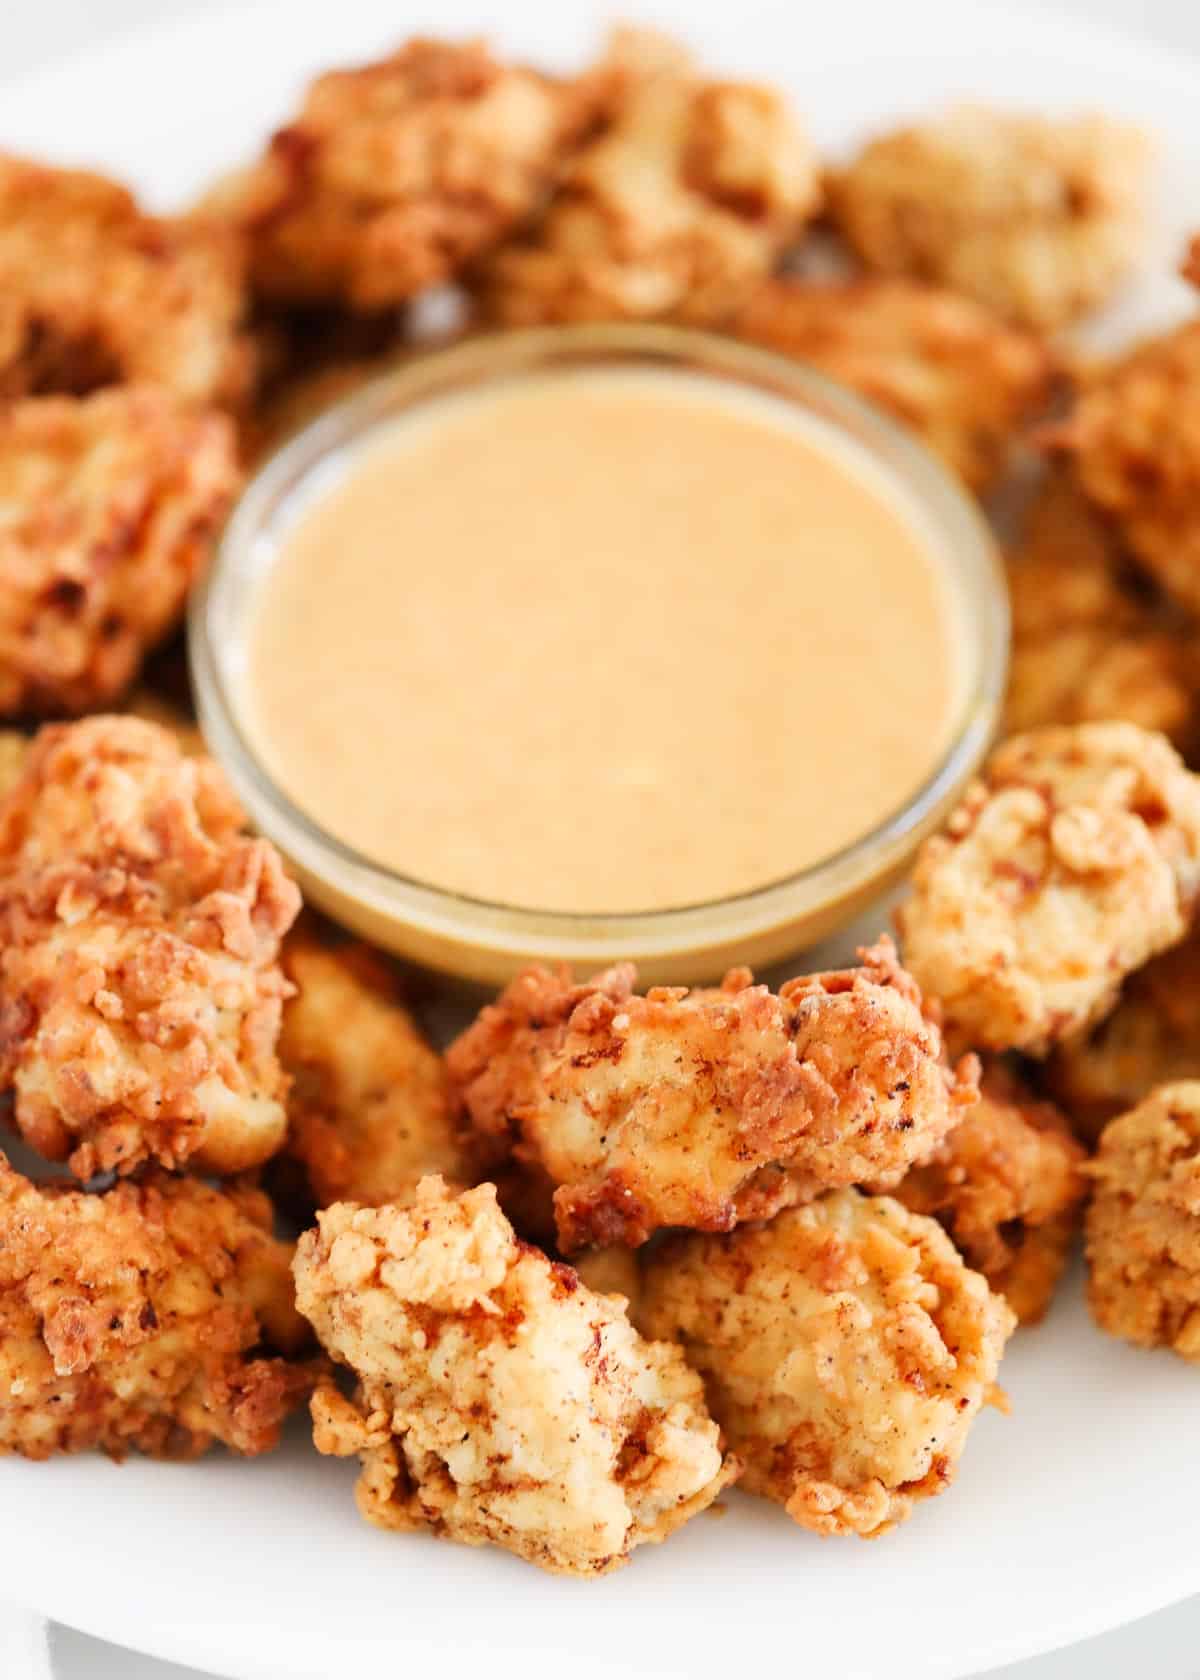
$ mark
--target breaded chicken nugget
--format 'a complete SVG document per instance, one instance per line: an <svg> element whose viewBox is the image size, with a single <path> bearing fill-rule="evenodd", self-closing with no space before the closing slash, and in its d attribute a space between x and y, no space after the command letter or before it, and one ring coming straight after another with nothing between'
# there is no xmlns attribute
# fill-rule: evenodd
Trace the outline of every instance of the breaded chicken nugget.
<svg viewBox="0 0 1200 1680"><path fill-rule="evenodd" d="M1142 232L1150 147L1141 131L1103 116L1051 117L964 104L926 122L896 130L872 141L829 185L833 218L859 257L871 268L930 280L964 292L1009 318L1044 331L1057 328L1107 301L1134 262Z"/></svg>
<svg viewBox="0 0 1200 1680"><path fill-rule="evenodd" d="M1196 731L1195 693L1200 689L1200 652L1193 632L1179 624L1162 605L1132 586L1109 536L1070 477L1054 473L1039 492L1008 568L1013 637L1004 720L1005 732L1018 733L1050 725L1121 720L1164 733L1181 749L1192 744Z"/></svg>
<svg viewBox="0 0 1200 1680"><path fill-rule="evenodd" d="M826 285L782 277L764 281L750 294L730 326L737 335L805 361L862 394L911 428L974 492L985 492L1004 471L1022 426L1043 410L1053 387L1053 361L1042 343L961 294L901 279L867 279Z"/></svg>
<svg viewBox="0 0 1200 1680"><path fill-rule="evenodd" d="M22 401L0 410L0 715L77 712L112 702L135 678L144 656L178 622L188 590L232 501L238 480L233 430L225 416L188 412L163 390L131 387L97 393L89 398L52 397Z"/></svg>
<svg viewBox="0 0 1200 1680"><path fill-rule="evenodd" d="M66 1159L78 1177L112 1169L127 1173L148 1160L228 1174L260 1164L280 1146L285 1132L284 1082L275 1050L286 983L277 963L279 941L299 909L299 895L270 843L243 833L243 815L218 768L209 759L184 757L169 734L132 717L99 717L43 730L34 742L21 780L0 807L0 1081L15 1088L15 1122L29 1144L49 1159Z"/></svg>
<svg viewBox="0 0 1200 1680"><path fill-rule="evenodd" d="M454 43L415 38L389 57L361 67L327 72L311 83L297 117L275 135L264 161L227 190L225 207L250 230L254 285L267 297L288 302L336 302L356 311L381 310L449 277L538 208L573 145L598 114L590 83L561 82L524 67L501 64L481 41Z"/></svg>
<svg viewBox="0 0 1200 1680"><path fill-rule="evenodd" d="M284 943L282 968L297 990L285 1007L278 1052L292 1085L288 1097L288 1154L302 1164L318 1207L346 1198L369 1205L406 1199L421 1178L432 1172L462 1180L465 1170L450 1109L448 1078L441 1056L427 1043L401 1001L397 982L384 961L363 943L329 949L308 931L296 931Z"/></svg>
<svg viewBox="0 0 1200 1680"><path fill-rule="evenodd" d="M245 396L254 370L248 343L242 332L245 255L243 243L231 227L207 219L168 220L144 214L126 188L99 175L54 168L0 153L0 399L53 392L81 394L104 385L139 381L164 386L187 403L233 406Z"/></svg>
<svg viewBox="0 0 1200 1680"><path fill-rule="evenodd" d="M19 780L23 773L30 746L29 738L15 730L0 730L0 800L6 797Z"/></svg>
<svg viewBox="0 0 1200 1680"><path fill-rule="evenodd" d="M781 95L761 85L704 80L679 50L659 43L644 53L638 35L622 37L615 47L613 113L602 134L578 152L545 216L492 254L479 267L476 291L484 316L507 325L669 317L707 323L728 314L745 292L768 273L820 206L820 189L815 150Z"/></svg>
<svg viewBox="0 0 1200 1680"><path fill-rule="evenodd" d="M195 1457L216 1441L239 1453L257 1454L276 1446L282 1421L312 1388L316 1368L263 1355L262 1344L293 1354L305 1341L306 1327L295 1311L289 1270L291 1248L271 1237L271 1207L261 1192L216 1190L154 1171L97 1195L59 1183L37 1186L15 1173L0 1153L0 1450L38 1459L98 1447L117 1459L132 1448L157 1457Z"/></svg>
<svg viewBox="0 0 1200 1680"><path fill-rule="evenodd" d="M927 1157L975 1098L973 1059L955 1073L944 1063L939 1029L923 1010L919 991L885 939L861 954L863 967L793 979L775 996L746 970L732 970L719 990L658 987L638 997L632 965L621 965L577 986L565 971L528 970L450 1047L446 1060L466 1115L478 1136L545 1170L558 1186L554 1199L560 1244L568 1251L590 1243L639 1245L661 1226L727 1231L741 1220L762 1218L825 1187L862 1181L896 1182L913 1162Z"/></svg>
<svg viewBox="0 0 1200 1680"><path fill-rule="evenodd" d="M912 1212L938 1218L968 1265L981 1272L995 1292L1002 1293L1021 1324L1037 1324L1046 1314L1080 1222L1086 1182L1080 1169L1087 1153L1073 1138L1066 1118L1051 1103L1038 1101L1014 1074L996 1062L985 1071L980 1100L943 1143L931 1161L911 1171L893 1193Z"/></svg>
<svg viewBox="0 0 1200 1680"><path fill-rule="evenodd" d="M1187 1081L1160 1087L1134 1110L1108 1123L1089 1171L1097 1184L1088 1212L1086 1229L1090 1306L1097 1323L1107 1332L1144 1347L1167 1346L1187 1360L1200 1361L1200 1081Z"/></svg>
<svg viewBox="0 0 1200 1680"><path fill-rule="evenodd" d="M1046 1066L1046 1083L1081 1135L1094 1142L1110 1119L1135 1107L1158 1086L1200 1077L1200 940L1194 934L1129 977L1116 1007L1090 1034L1058 1046Z"/></svg>
<svg viewBox="0 0 1200 1680"><path fill-rule="evenodd" d="M645 1334L678 1341L704 1380L709 1405L745 1466L743 1487L783 1505L796 1522L821 1534L881 1535L910 1515L916 1502L942 1492L952 1480L973 1419L990 1396L1013 1316L979 1274L966 1268L938 1223L910 1213L892 1198L842 1190L782 1214L767 1226L741 1229L731 1235L672 1237L645 1265L637 1321Z"/></svg>
<svg viewBox="0 0 1200 1680"><path fill-rule="evenodd" d="M1058 446L1070 452L1080 484L1095 506L1113 523L1135 559L1169 595L1192 613L1200 613L1200 316L1134 350L1084 390L1069 421L1055 433Z"/></svg>
<svg viewBox="0 0 1200 1680"><path fill-rule="evenodd" d="M940 1001L948 1040L984 1049L1019 1049L1036 1056L1087 1027L1111 1009L1123 978L1186 935L1200 887L1200 785L1165 739L1121 722L1048 729L1014 737L995 752L941 833L924 842L915 865L911 895L896 914L906 962L925 994Z"/></svg>
<svg viewBox="0 0 1200 1680"><path fill-rule="evenodd" d="M313 1398L314 1438L319 1451L363 1458L357 1494L361 1514L378 1526L400 1530L425 1529L468 1544L497 1544L550 1571L594 1577L621 1565L636 1545L661 1540L713 1500L736 1475L737 1464L722 1457L717 1428L705 1410L702 1385L676 1348L644 1342L627 1322L622 1302L586 1289L575 1272L517 1241L488 1184L455 1197L433 1177L420 1186L414 1206L367 1209L341 1203L319 1215L318 1228L300 1238L295 1264L298 1303L329 1353L360 1379L353 1402L326 1383Z"/></svg>

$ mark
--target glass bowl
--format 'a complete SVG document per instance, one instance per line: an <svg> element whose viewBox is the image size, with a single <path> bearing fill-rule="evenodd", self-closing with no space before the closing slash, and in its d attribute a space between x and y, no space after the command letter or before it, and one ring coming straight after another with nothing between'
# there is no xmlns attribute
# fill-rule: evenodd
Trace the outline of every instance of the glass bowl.
<svg viewBox="0 0 1200 1680"><path fill-rule="evenodd" d="M603 325L541 329L479 337L403 362L331 407L291 438L251 479L229 522L211 566L189 609L189 648L201 726L253 821L284 853L310 901L365 938L410 960L478 982L498 984L529 961L567 962L588 970L631 957L647 983L691 983L713 978L733 964L769 965L826 938L867 908L903 875L920 841L943 820L990 743L1002 699L1008 655L1008 597L994 542L979 510L931 455L872 406L814 371L773 353L689 329L647 325ZM907 801L860 838L819 863L742 895L661 911L591 914L543 911L471 898L407 877L361 855L284 794L253 751L238 695L243 683L254 592L280 551L280 540L306 502L335 480L354 450L377 429L413 406L492 381L544 370L609 365L674 367L780 395L848 435L917 503L944 555L966 641L961 711L943 761Z"/></svg>

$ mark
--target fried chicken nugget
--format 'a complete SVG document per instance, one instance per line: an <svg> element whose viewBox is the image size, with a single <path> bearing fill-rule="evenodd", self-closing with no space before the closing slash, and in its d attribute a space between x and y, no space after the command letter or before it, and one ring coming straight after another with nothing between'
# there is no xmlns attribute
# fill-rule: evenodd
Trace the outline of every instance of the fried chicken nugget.
<svg viewBox="0 0 1200 1680"><path fill-rule="evenodd" d="M302 1163L318 1207L343 1199L372 1205L405 1198L428 1173L461 1180L466 1172L451 1112L447 1072L441 1056L427 1043L402 1004L397 983L385 962L365 944L329 948L307 932L297 931L283 945L283 969L297 991L285 1007L278 1052L292 1085L288 1098L288 1155Z"/></svg>
<svg viewBox="0 0 1200 1680"><path fill-rule="evenodd" d="M719 320L767 273L820 207L820 185L815 153L807 136L781 96L762 85L704 80L676 47L656 41L644 51L645 36L620 36L612 54L613 112L603 132L577 153L545 215L489 256L477 269L476 295L484 316L506 325L672 317L700 323Z"/></svg>
<svg viewBox="0 0 1200 1680"><path fill-rule="evenodd" d="M173 628L237 488L235 439L228 419L215 413L189 413L164 390L132 386L80 398L34 398L0 409L0 715L74 713L111 703L134 680L145 654Z"/></svg>
<svg viewBox="0 0 1200 1680"><path fill-rule="evenodd" d="M1038 338L1006 323L964 295L903 279L872 279L820 284L782 276L764 281L750 294L730 325L737 335L807 362L870 399L912 429L974 492L984 493L1005 471L1020 429L1045 407L1054 385L1053 359Z"/></svg>
<svg viewBox="0 0 1200 1680"><path fill-rule="evenodd" d="M1054 434L1057 447L1069 452L1083 490L1103 516L1112 522L1135 559L1167 594L1193 614L1200 613L1200 316L1140 346L1085 388L1070 419Z"/></svg>
<svg viewBox="0 0 1200 1680"><path fill-rule="evenodd" d="M479 40L460 44L415 38L389 57L359 68L329 71L311 83L297 117L274 136L265 160L229 192L235 215L249 229L254 284L267 298L292 303L339 303L355 311L379 311L448 278L538 208L572 147L597 116L590 83L562 82L521 66L504 66Z"/></svg>
<svg viewBox="0 0 1200 1680"><path fill-rule="evenodd" d="M879 1536L909 1517L917 1501L939 1494L951 1483L971 1424L990 1394L1014 1316L978 1273L967 1269L938 1223L911 1213L889 1196L871 1197L847 1188L781 1214L772 1223L722 1236L678 1236L670 1239L645 1265L637 1321L644 1334L678 1341L703 1379L710 1408L745 1466L742 1487L782 1505L796 1522L823 1535Z"/></svg>
<svg viewBox="0 0 1200 1680"><path fill-rule="evenodd" d="M1187 1360L1200 1361L1200 1081L1186 1081L1161 1087L1131 1112L1111 1121L1102 1134L1098 1152L1089 1169L1096 1186L1087 1216L1086 1242L1089 1271L1089 1304L1097 1324L1110 1334L1144 1347L1168 1347Z"/></svg>
<svg viewBox="0 0 1200 1680"><path fill-rule="evenodd" d="M42 393L84 393L104 385L138 381L165 387L188 404L235 406L244 398L252 381L253 359L242 326L245 301L245 250L233 228L210 219L168 220L144 214L126 188L99 175L55 168L0 153L0 400Z"/></svg>
<svg viewBox="0 0 1200 1680"><path fill-rule="evenodd" d="M299 895L270 843L243 834L243 815L218 767L206 758L185 758L170 734L135 718L102 716L43 730L32 745L22 778L0 808L0 1082L15 1089L15 1122L28 1143L48 1159L66 1159L80 1178L113 1169L126 1174L148 1160L228 1174L261 1164L280 1146L285 1132L284 1081L275 1050L286 983L277 963L279 941L299 910Z"/></svg>
<svg viewBox="0 0 1200 1680"><path fill-rule="evenodd" d="M479 1138L544 1169L558 1186L554 1199L560 1245L568 1252L589 1243L639 1245L661 1226L726 1231L742 1220L762 1218L825 1187L862 1181L894 1182L935 1148L975 1096L973 1059L954 1072L944 1063L939 1029L923 1010L920 994L887 938L860 954L863 967L793 979L775 996L743 969L731 971L720 989L656 988L638 997L632 964L621 965L577 986L565 971L527 970L450 1047L446 1059L464 1111Z"/></svg>
<svg viewBox="0 0 1200 1680"><path fill-rule="evenodd" d="M1129 977L1115 1009L1088 1035L1058 1046L1047 1063L1045 1077L1048 1088L1070 1116L1076 1131L1094 1143L1109 1120L1135 1107L1158 1086L1200 1077L1200 940L1194 934Z"/></svg>
<svg viewBox="0 0 1200 1680"><path fill-rule="evenodd" d="M60 1183L35 1185L16 1173L0 1153L0 1451L36 1459L98 1447L118 1459L132 1448L156 1457L196 1457L217 1441L239 1453L258 1454L277 1446L281 1423L313 1387L317 1367L263 1354L263 1344L288 1355L302 1348L308 1329L295 1310L289 1270L291 1248L271 1237L271 1205L258 1191L221 1191L155 1171L96 1195Z"/></svg>
<svg viewBox="0 0 1200 1680"><path fill-rule="evenodd" d="M1108 300L1132 265L1143 229L1145 188L1151 149L1144 133L1098 114L1068 118L1026 114L969 104L875 139L828 184L833 218L858 256L872 269L910 275L961 290L1006 317L1039 330L1056 329Z"/></svg>
<svg viewBox="0 0 1200 1680"><path fill-rule="evenodd" d="M1037 1101L1019 1079L998 1063L985 1070L980 1100L950 1134L931 1161L912 1170L893 1193L911 1212L938 1218L968 1265L982 1273L993 1290L1004 1296L1020 1324L1031 1325L1043 1320L1068 1257L1071 1242L1080 1222L1087 1183L1080 1169L1087 1153L1073 1137L1067 1120L1051 1103Z"/></svg>
<svg viewBox="0 0 1200 1680"><path fill-rule="evenodd" d="M1013 638L1004 719L1006 733L1020 733L1045 726L1120 720L1165 733L1180 749L1193 745L1196 729L1195 695L1200 688L1200 658L1194 634L1175 623L1161 606L1131 586L1109 536L1071 478L1054 473L1039 492L1008 568Z"/></svg>
<svg viewBox="0 0 1200 1680"><path fill-rule="evenodd" d="M924 842L915 865L911 895L896 915L906 962L926 996L939 1000L949 1041L997 1051L1017 1048L1038 1057L1108 1013L1124 977L1186 935L1200 888L1200 784L1164 738L1120 722L1047 729L1012 738L995 752L941 833Z"/></svg>
<svg viewBox="0 0 1200 1680"><path fill-rule="evenodd" d="M367 1209L340 1203L318 1216L318 1229L301 1237L294 1265L298 1303L332 1357L355 1371L360 1389L349 1402L328 1382L313 1396L314 1438L319 1451L363 1458L357 1496L363 1517L383 1528L431 1531L468 1544L497 1544L552 1572L594 1577L620 1566L638 1544L661 1540L713 1500L737 1473L737 1464L722 1456L717 1428L705 1410L702 1385L675 1348L643 1341L626 1320L623 1303L584 1288L576 1273L517 1241L486 1183L455 1198L437 1177L424 1180L412 1205Z"/></svg>

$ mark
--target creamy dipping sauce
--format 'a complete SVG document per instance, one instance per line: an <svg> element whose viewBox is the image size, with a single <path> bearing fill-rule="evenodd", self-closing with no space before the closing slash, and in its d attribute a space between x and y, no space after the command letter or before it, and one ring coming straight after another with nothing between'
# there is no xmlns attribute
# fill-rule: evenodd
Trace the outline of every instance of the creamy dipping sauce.
<svg viewBox="0 0 1200 1680"><path fill-rule="evenodd" d="M302 500L255 595L239 704L251 744L287 796L329 832L373 861L426 884L508 906L587 913L657 910L747 893L826 859L899 810L939 765L963 715L965 672L961 610L946 558L918 506L857 443L783 399L699 373L634 366L536 372L431 401L380 427Z"/></svg>

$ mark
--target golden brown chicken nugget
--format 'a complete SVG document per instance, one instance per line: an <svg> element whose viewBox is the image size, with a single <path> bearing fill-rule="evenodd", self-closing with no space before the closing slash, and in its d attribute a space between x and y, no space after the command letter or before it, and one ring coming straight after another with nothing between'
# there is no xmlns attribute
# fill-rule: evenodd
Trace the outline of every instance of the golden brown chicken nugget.
<svg viewBox="0 0 1200 1680"><path fill-rule="evenodd" d="M313 1397L314 1437L319 1451L362 1458L357 1497L362 1515L382 1528L431 1531L468 1544L496 1544L552 1572L592 1577L622 1565L636 1545L661 1540L713 1501L737 1473L736 1461L723 1458L717 1428L705 1409L702 1385L676 1348L644 1341L627 1321L622 1301L586 1289L576 1273L517 1240L487 1184L454 1197L436 1177L424 1181L412 1206L369 1209L341 1203L318 1215L318 1228L300 1238L295 1265L298 1302L328 1352L360 1378L353 1401L327 1383Z"/></svg>
<svg viewBox="0 0 1200 1680"><path fill-rule="evenodd" d="M953 1479L971 1424L990 1395L1014 1316L978 1273L967 1269L939 1224L909 1212L890 1196L871 1197L849 1188L780 1214L771 1224L720 1235L671 1237L644 1267L637 1321L645 1334L678 1341L703 1379L710 1407L745 1466L741 1486L783 1505L796 1522L818 1533L879 1536L909 1516L917 1502L942 1492Z"/></svg>

